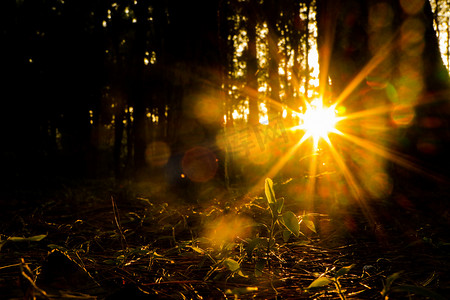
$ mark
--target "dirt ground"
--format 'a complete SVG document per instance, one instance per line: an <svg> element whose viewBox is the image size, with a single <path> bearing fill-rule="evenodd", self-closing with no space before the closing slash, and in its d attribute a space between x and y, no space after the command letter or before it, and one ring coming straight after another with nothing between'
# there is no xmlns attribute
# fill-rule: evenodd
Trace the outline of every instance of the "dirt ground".
<svg viewBox="0 0 450 300"><path fill-rule="evenodd" d="M306 212L299 216L301 235L284 240L281 233L275 232L275 243L268 242L271 218L262 189L250 195L241 190L230 190L205 203L184 203L165 194L155 193L155 188L132 185L118 186L109 181L68 183L58 183L56 187L37 194L38 187L2 195L0 258L0 294L2 299L446 299L450 293L450 241L448 229L448 212L444 200L434 200L433 210L417 206L399 211L399 206L374 205L377 223L370 224L359 209L347 209L330 214L319 211ZM285 199L285 208L297 211L294 204Z"/></svg>

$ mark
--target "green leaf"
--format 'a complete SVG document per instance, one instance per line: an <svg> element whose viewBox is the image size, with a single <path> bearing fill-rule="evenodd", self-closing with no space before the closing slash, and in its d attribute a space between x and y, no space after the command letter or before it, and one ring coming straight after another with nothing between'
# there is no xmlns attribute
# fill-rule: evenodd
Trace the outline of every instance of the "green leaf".
<svg viewBox="0 0 450 300"><path fill-rule="evenodd" d="M241 269L240 269L235 273L242 277L247 278L248 276L243 273Z"/></svg>
<svg viewBox="0 0 450 300"><path fill-rule="evenodd" d="M198 253L201 254L205 254L205 251L202 249L198 247L194 246L190 246L190 247L193 251Z"/></svg>
<svg viewBox="0 0 450 300"><path fill-rule="evenodd" d="M398 95L397 91L393 85L389 83L388 83L386 87L386 93L387 97L392 101L390 102L396 103L398 100Z"/></svg>
<svg viewBox="0 0 450 300"><path fill-rule="evenodd" d="M265 192L267 200L269 204L276 203L275 192L274 194L273 186L273 182L270 178L266 178L265 181Z"/></svg>
<svg viewBox="0 0 450 300"><path fill-rule="evenodd" d="M391 286L394 281L399 278L402 273L402 271L394 273L387 277L386 282L383 289L381 293L382 297L384 297L388 295L391 289Z"/></svg>
<svg viewBox="0 0 450 300"><path fill-rule="evenodd" d="M347 273L351 270L350 269L354 267L354 264L350 265L345 267L343 267L336 272L335 277L337 278L344 275L349 274Z"/></svg>
<svg viewBox="0 0 450 300"><path fill-rule="evenodd" d="M284 198L280 198L276 200L277 211L279 215L280 214L281 214L282 211L284 206Z"/></svg>
<svg viewBox="0 0 450 300"><path fill-rule="evenodd" d="M261 238L257 237L249 241L246 247L246 250L248 257L251 257L254 250L261 242Z"/></svg>
<svg viewBox="0 0 450 300"><path fill-rule="evenodd" d="M119 263L115 260L111 259L108 259L103 261L104 264L112 265L116 265Z"/></svg>
<svg viewBox="0 0 450 300"><path fill-rule="evenodd" d="M283 240L285 243L288 242L289 239L291 235L291 232L289 230L285 230L282 232Z"/></svg>
<svg viewBox="0 0 450 300"><path fill-rule="evenodd" d="M30 237L29 240L30 241L31 241L35 242L40 241L48 236L44 234L40 235L38 235Z"/></svg>
<svg viewBox="0 0 450 300"><path fill-rule="evenodd" d="M317 233L314 222L311 220L303 218L302 220L302 224L303 222L309 230L310 229L312 232Z"/></svg>
<svg viewBox="0 0 450 300"><path fill-rule="evenodd" d="M240 266L238 262L232 259L228 258L224 260L223 263L230 271L234 272L240 269Z"/></svg>
<svg viewBox="0 0 450 300"><path fill-rule="evenodd" d="M38 235L30 237L10 237L9 236L8 241L15 242L35 242L40 241L46 237L48 236L46 235L42 234L44 235Z"/></svg>
<svg viewBox="0 0 450 300"><path fill-rule="evenodd" d="M390 286L396 279L398 279L403 272L404 271L402 271L394 273L389 276L388 277L386 280L386 286Z"/></svg>
<svg viewBox="0 0 450 300"><path fill-rule="evenodd" d="M282 216L285 227L293 234L297 237L299 236L300 228L300 226L296 215L291 211L286 211L288 212L284 212Z"/></svg>
<svg viewBox="0 0 450 300"><path fill-rule="evenodd" d="M307 288L308 289L320 288L326 286L332 282L329 278L324 277L320 277L313 281Z"/></svg>

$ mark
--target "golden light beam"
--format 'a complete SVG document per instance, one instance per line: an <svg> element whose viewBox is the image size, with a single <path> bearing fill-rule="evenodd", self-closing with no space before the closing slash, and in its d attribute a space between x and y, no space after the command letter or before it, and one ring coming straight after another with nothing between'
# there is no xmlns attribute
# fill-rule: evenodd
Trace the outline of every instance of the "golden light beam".
<svg viewBox="0 0 450 300"><path fill-rule="evenodd" d="M295 153L300 146L301 146L304 141L299 140L295 145L291 147L289 151L283 156L281 158L266 174L262 179L261 182L263 183L266 177L268 177L273 178L281 169L287 162Z"/></svg>
<svg viewBox="0 0 450 300"><path fill-rule="evenodd" d="M275 165L263 176L262 176L254 186L254 187L250 189L249 194L251 194L255 192L261 188L264 184L265 178L270 177L268 178L273 178L283 167L291 157L292 157L303 142L299 140L295 145L291 147L289 151L279 159Z"/></svg>
<svg viewBox="0 0 450 300"><path fill-rule="evenodd" d="M316 183L317 161L317 155L313 155L312 158L309 168L309 174L312 176L309 176L309 179L306 188L306 194L307 196L311 196L314 195L315 191ZM308 203L306 203L310 205L309 209L312 209L312 202ZM314 199L313 197L310 199Z"/></svg>
<svg viewBox="0 0 450 300"><path fill-rule="evenodd" d="M342 135L342 136L351 142L359 146L400 166L420 174L428 176L436 180L441 181L446 181L449 179L444 179L439 175L429 170L426 170L422 167L420 167L413 162L405 158L403 158L401 154L387 148L351 134L346 133Z"/></svg>
<svg viewBox="0 0 450 300"><path fill-rule="evenodd" d="M393 106L391 105L385 105L387 106L383 106L365 110L360 111L349 114L342 117L341 119L349 120L356 119L364 118L376 115L379 115L392 112Z"/></svg>
<svg viewBox="0 0 450 300"><path fill-rule="evenodd" d="M343 159L336 150L334 146L330 143L329 148L333 157L345 178L350 187L350 189L355 199L363 199L362 194L363 194L351 172L345 163Z"/></svg>
<svg viewBox="0 0 450 300"><path fill-rule="evenodd" d="M359 186L354 176L345 163L343 158L339 154L336 150L334 146L330 143L329 148L334 159L343 174L346 181L350 188L353 197L359 204L368 220L371 225L375 224L375 221L369 207L365 201L364 193Z"/></svg>
<svg viewBox="0 0 450 300"><path fill-rule="evenodd" d="M351 81L336 99L335 104L337 105L345 101L348 97L358 86L377 66L383 62L386 58L393 48L395 39L393 38L386 43L385 43L364 67Z"/></svg>

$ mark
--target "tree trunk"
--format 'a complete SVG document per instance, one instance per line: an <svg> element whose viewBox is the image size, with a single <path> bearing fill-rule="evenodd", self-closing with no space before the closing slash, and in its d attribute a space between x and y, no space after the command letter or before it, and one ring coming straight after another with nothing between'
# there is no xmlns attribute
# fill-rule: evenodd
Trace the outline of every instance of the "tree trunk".
<svg viewBox="0 0 450 300"><path fill-rule="evenodd" d="M304 39L305 41L305 51L304 55L305 61L305 81L304 86L305 94L308 95L310 76L309 56L310 46L309 41L310 37L309 26L309 17L311 8L311 4L312 5L310 0L307 0L306 3L307 8L306 13L307 17L305 21L304 29L305 35Z"/></svg>
<svg viewBox="0 0 450 300"><path fill-rule="evenodd" d="M401 6L403 23L401 29L401 38L404 42L400 48L398 67L399 79L396 85L400 102L415 106L415 117L412 126L408 128L409 142L415 149L407 149L421 159L426 166L442 174L449 174L450 163L447 158L450 147L449 126L448 121L450 117L450 83L449 74L444 64L440 53L438 40L433 25L433 14L430 3L426 1L422 8L415 11L411 5L405 4ZM414 35L420 35L414 39ZM430 126L430 122L436 124Z"/></svg>
<svg viewBox="0 0 450 300"><path fill-rule="evenodd" d="M247 55L247 85L245 91L246 91L249 103L249 113L248 120L249 124L253 125L257 125L259 122L258 93L258 85L257 78L258 66L256 46L256 35L257 17L258 5L255 0L250 0L247 4L247 18L248 16L247 27L248 44Z"/></svg>
<svg viewBox="0 0 450 300"><path fill-rule="evenodd" d="M269 57L268 75L270 90L270 100L268 104L268 108L269 122L277 117L281 109L280 90L279 62L280 55L278 46L279 36L277 29L277 22L279 15L277 5L274 1L268 1L265 8L267 20L268 28L268 35Z"/></svg>
<svg viewBox="0 0 450 300"><path fill-rule="evenodd" d="M133 112L134 156L134 168L137 176L145 170L146 163L145 154L147 142L146 137L147 137L146 116L146 104L144 100L144 57L146 49L147 34L146 27L148 9L143 1L140 2L138 2L136 13L137 20L135 34L132 49L132 58L133 72L132 77L133 81L131 84L132 90L130 91L131 101L133 104Z"/></svg>
<svg viewBox="0 0 450 300"><path fill-rule="evenodd" d="M114 131L113 157L114 171L114 175L116 180L120 180L122 177L122 158L121 160L122 154L122 146L124 130L124 124L123 122L125 118L125 110L124 103L123 99L119 98L116 104L115 110Z"/></svg>

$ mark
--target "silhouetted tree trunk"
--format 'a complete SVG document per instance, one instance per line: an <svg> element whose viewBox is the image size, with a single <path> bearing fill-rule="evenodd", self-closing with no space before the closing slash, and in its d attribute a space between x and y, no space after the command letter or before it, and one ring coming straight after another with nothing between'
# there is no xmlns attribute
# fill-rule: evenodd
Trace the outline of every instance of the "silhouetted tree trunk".
<svg viewBox="0 0 450 300"><path fill-rule="evenodd" d="M355 0L338 1L328 0L317 0L317 7L318 31L318 45L320 58L321 76L321 86L328 85L328 76L332 79L333 95L338 96L347 87L350 82L363 68L369 60L367 42L367 2Z"/></svg>
<svg viewBox="0 0 450 300"><path fill-rule="evenodd" d="M304 54L301 50L302 46L302 36L304 36L304 29L305 25L300 16L300 1L296 1L288 0L286 4L289 8L286 22L291 25L290 30L287 34L289 38L289 43L292 48L292 57L293 63L291 73L290 85L287 89L287 98L285 103L289 109L297 110L301 104L300 83L303 76L304 70L301 70L300 60ZM289 127L295 126L293 122L292 115L289 110L289 112L286 117L286 125Z"/></svg>
<svg viewBox="0 0 450 300"><path fill-rule="evenodd" d="M135 25L135 34L134 39L132 42L132 59L131 61L133 69L130 95L133 106L133 115L134 153L134 167L137 175L145 169L146 164L145 155L147 140L147 129L145 120L146 116L146 108L144 86L144 60L146 48L147 34L147 29L148 7L146 6L144 1L138 1L135 12L137 21Z"/></svg>
<svg viewBox="0 0 450 300"><path fill-rule="evenodd" d="M410 129L410 144L415 146L416 155L429 167L448 176L450 168L450 163L447 157L450 150L450 138L448 134L450 127L448 121L450 117L450 83L449 74L442 60L439 48L439 43L433 25L433 14L430 2L426 1L422 8L415 12L412 7L402 6L403 10L401 15L403 22L402 26L404 43L399 54L399 75L412 78L416 73L421 82L413 82L415 88L417 95L409 93L404 93L404 97L410 98L415 96L415 121ZM417 41L408 31L408 27L412 27L411 23L417 27L415 34L422 34L422 40ZM397 85L400 89L402 82L400 79ZM434 126L427 125L428 122L435 122Z"/></svg>
<svg viewBox="0 0 450 300"><path fill-rule="evenodd" d="M168 3L167 10L168 25L165 46L164 60L167 67L166 80L170 89L168 96L171 99L168 118L170 123L168 129L172 156L165 169L172 180L174 190L181 187L184 198L192 198L189 200L197 200L199 187L207 182L197 183L192 183L185 174L182 178L182 158L187 151L198 147L207 148L212 152L217 152L215 141L223 117L217 109L222 106L221 91L222 79L220 63L220 54L222 50L219 45L218 13L219 1L201 0L203 1ZM189 196L185 191L189 189Z"/></svg>
<svg viewBox="0 0 450 300"><path fill-rule="evenodd" d="M254 125L259 124L258 92L258 85L257 78L258 66L256 46L256 30L259 7L259 5L256 0L248 0L246 8L247 18L248 16L247 25L248 46L247 51L247 65L246 69L247 73L247 85L245 90L248 98L249 104L249 113L248 120L249 124Z"/></svg>
<svg viewBox="0 0 450 300"><path fill-rule="evenodd" d="M115 110L114 135L113 154L114 174L116 179L121 179L124 170L122 168L123 163L122 160L122 147L124 132L124 125L123 120L125 120L125 109L124 100L121 96L119 91L119 96L115 105Z"/></svg>
<svg viewBox="0 0 450 300"><path fill-rule="evenodd" d="M312 4L311 5L311 0L305 0L305 5L307 6L306 15L307 17L305 21L304 28L304 35L305 51L304 55L305 63L305 79L304 88L306 93L307 93L309 89L310 73L309 58L310 44L309 38L310 40L309 20L309 17Z"/></svg>
<svg viewBox="0 0 450 300"><path fill-rule="evenodd" d="M279 17L279 7L275 1L272 0L265 2L265 11L267 19L268 31L269 60L268 73L268 77L270 89L270 98L271 100L268 104L269 121L276 118L278 114L281 110L280 89L279 63L280 59L280 51L278 46L279 38L279 33L277 28L277 24Z"/></svg>

